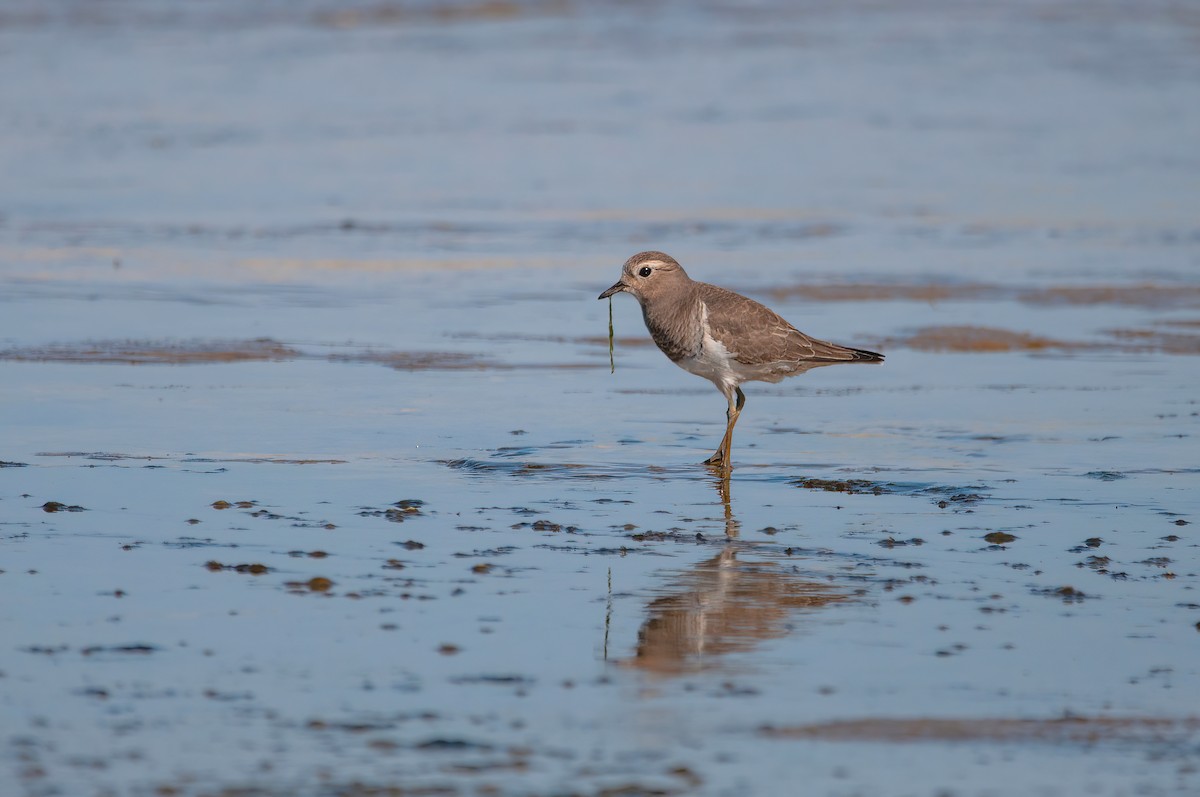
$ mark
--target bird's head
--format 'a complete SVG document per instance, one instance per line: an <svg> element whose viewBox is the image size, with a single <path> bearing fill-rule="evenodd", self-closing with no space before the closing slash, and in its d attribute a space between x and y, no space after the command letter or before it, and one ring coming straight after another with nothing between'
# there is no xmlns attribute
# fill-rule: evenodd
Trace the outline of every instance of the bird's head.
<svg viewBox="0 0 1200 797"><path fill-rule="evenodd" d="M630 293L643 305L661 295L688 283L690 279L676 260L663 252L655 251L645 251L630 257L624 264L620 280L597 297L602 300L620 292Z"/></svg>

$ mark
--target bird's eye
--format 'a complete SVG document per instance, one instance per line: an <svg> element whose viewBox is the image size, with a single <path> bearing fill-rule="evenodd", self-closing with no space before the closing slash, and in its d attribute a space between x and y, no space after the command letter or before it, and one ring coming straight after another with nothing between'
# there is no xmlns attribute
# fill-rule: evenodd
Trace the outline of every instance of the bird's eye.
<svg viewBox="0 0 1200 797"><path fill-rule="evenodd" d="M650 267L646 266L641 268L639 274L642 278L649 277L652 271Z"/></svg>

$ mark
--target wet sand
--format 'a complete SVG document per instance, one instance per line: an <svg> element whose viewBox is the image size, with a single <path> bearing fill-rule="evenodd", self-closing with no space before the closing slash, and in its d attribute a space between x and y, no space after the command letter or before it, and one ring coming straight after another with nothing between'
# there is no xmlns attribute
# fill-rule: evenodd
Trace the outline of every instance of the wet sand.
<svg viewBox="0 0 1200 797"><path fill-rule="evenodd" d="M10 3L0 15L0 100L0 648L0 794L217 797L432 795L1191 795L1200 791L1200 508L1199 231L1200 17L1179 3L838 4L290 3L171 5L134 0L112 5ZM886 352L881 368L826 368L775 385L749 383L729 479L702 466L724 427L724 402L712 386L674 367L650 344L634 301L615 299L615 373L609 371L606 303L594 301L630 253L651 247L675 254L694 277L752 294L814 336Z"/></svg>

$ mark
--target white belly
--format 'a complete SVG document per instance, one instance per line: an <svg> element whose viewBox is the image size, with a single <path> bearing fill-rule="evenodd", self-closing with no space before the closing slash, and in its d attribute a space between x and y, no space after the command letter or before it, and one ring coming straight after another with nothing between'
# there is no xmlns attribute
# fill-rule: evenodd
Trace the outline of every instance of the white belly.
<svg viewBox="0 0 1200 797"><path fill-rule="evenodd" d="M728 396L744 379L737 374L734 369L735 363L731 354L721 342L712 337L707 320L707 307L703 307L702 316L703 335L701 348L697 355L683 358L677 361L678 365L689 372L709 380L723 393Z"/></svg>

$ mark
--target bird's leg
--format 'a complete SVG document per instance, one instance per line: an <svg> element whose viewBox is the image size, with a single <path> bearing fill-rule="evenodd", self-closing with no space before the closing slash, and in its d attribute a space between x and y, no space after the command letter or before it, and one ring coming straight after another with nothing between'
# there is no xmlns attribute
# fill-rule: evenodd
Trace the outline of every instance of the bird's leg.
<svg viewBox="0 0 1200 797"><path fill-rule="evenodd" d="M728 469L730 463L728 450L731 445L732 431L738 415L733 396L730 396L727 414L727 427L724 435L715 453L706 460L705 464Z"/></svg>
<svg viewBox="0 0 1200 797"><path fill-rule="evenodd" d="M731 467L731 450L733 430L745 402L745 397L739 386L735 388L735 394L728 396L729 406L727 412L727 429L717 450L705 463L726 468Z"/></svg>
<svg viewBox="0 0 1200 797"><path fill-rule="evenodd" d="M745 403L745 397L739 386L735 386L736 400L736 404L731 407L728 413L728 423L726 432L722 442L724 453L724 460L727 466L732 466L732 458L731 451L733 430L742 409Z"/></svg>

